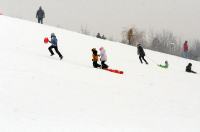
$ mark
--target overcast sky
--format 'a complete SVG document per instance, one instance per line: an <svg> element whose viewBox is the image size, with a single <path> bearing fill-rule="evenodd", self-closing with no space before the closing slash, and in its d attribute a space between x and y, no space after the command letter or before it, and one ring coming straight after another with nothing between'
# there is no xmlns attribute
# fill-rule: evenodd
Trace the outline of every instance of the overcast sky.
<svg viewBox="0 0 200 132"><path fill-rule="evenodd" d="M36 21L35 16L36 11L41 4L46 14L45 23L56 26L59 25L70 30L79 32L81 28L81 25L88 27L92 34L96 34L96 32L104 33L107 36L111 36L119 40L120 38L120 34L124 27L135 25L140 29L145 30L159 30L166 29L174 32L175 35L180 36L184 39L199 38L200 36L200 0L0 0L0 11L4 14L10 16L18 17L32 21Z"/></svg>

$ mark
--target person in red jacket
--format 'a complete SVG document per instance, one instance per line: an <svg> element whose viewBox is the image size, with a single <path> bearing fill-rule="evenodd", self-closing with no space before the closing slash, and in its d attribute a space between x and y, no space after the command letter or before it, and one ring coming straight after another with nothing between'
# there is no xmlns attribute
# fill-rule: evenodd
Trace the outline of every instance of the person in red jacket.
<svg viewBox="0 0 200 132"><path fill-rule="evenodd" d="M189 48L188 45L188 41L184 41L186 42L183 44L183 56L184 58L188 58L188 52Z"/></svg>

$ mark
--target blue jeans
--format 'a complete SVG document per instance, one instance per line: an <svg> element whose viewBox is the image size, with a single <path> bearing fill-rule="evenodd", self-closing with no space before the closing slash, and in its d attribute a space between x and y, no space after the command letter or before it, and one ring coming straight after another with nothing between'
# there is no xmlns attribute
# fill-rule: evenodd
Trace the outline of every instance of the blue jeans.
<svg viewBox="0 0 200 132"><path fill-rule="evenodd" d="M183 52L183 56L184 58L188 58L189 57L188 52Z"/></svg>

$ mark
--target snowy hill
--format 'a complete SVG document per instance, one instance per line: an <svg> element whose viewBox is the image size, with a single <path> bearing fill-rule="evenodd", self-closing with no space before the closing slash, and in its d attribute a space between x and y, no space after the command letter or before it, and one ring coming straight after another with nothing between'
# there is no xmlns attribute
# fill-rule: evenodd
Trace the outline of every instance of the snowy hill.
<svg viewBox="0 0 200 132"><path fill-rule="evenodd" d="M164 63L165 59L169 61L170 67L168 70L157 67L152 61L147 58L150 63L149 65L141 65L136 54L136 48L121 44L103 40L56 28L48 26L12 18L4 16L0 16L0 34L1 38L0 67L0 131L3 132L200 132L200 89L199 84L200 78L199 74L196 75L183 72L187 63L192 62L194 71L200 72L200 63L161 53L146 50L147 55L158 63ZM92 68L91 55L91 48L95 47L98 48L104 46L107 51L108 57L108 63L112 68L121 69L126 73L121 75L97 69ZM53 31L58 37L59 49L65 58L61 62L57 55L50 57L48 50L49 44L43 44L43 38L50 35Z"/></svg>

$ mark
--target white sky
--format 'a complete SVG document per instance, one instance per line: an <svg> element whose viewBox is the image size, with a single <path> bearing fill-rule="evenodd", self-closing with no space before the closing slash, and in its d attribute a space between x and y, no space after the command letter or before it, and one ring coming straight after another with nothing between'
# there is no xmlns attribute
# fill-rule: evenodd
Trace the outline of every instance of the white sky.
<svg viewBox="0 0 200 132"><path fill-rule="evenodd" d="M42 6L45 11L46 15L45 23L57 26L58 25L71 30L79 32L82 25L88 27L92 34L96 34L96 32L104 33L107 36L113 36L114 38L119 40L121 36L120 35L124 27L135 25L140 29L145 30L159 30L166 29L174 32L176 36L180 36L184 39L199 38L200 34L200 0L0 0L0 11L4 13L5 15L18 17L34 21L36 21L35 16L36 11L40 5Z"/></svg>

